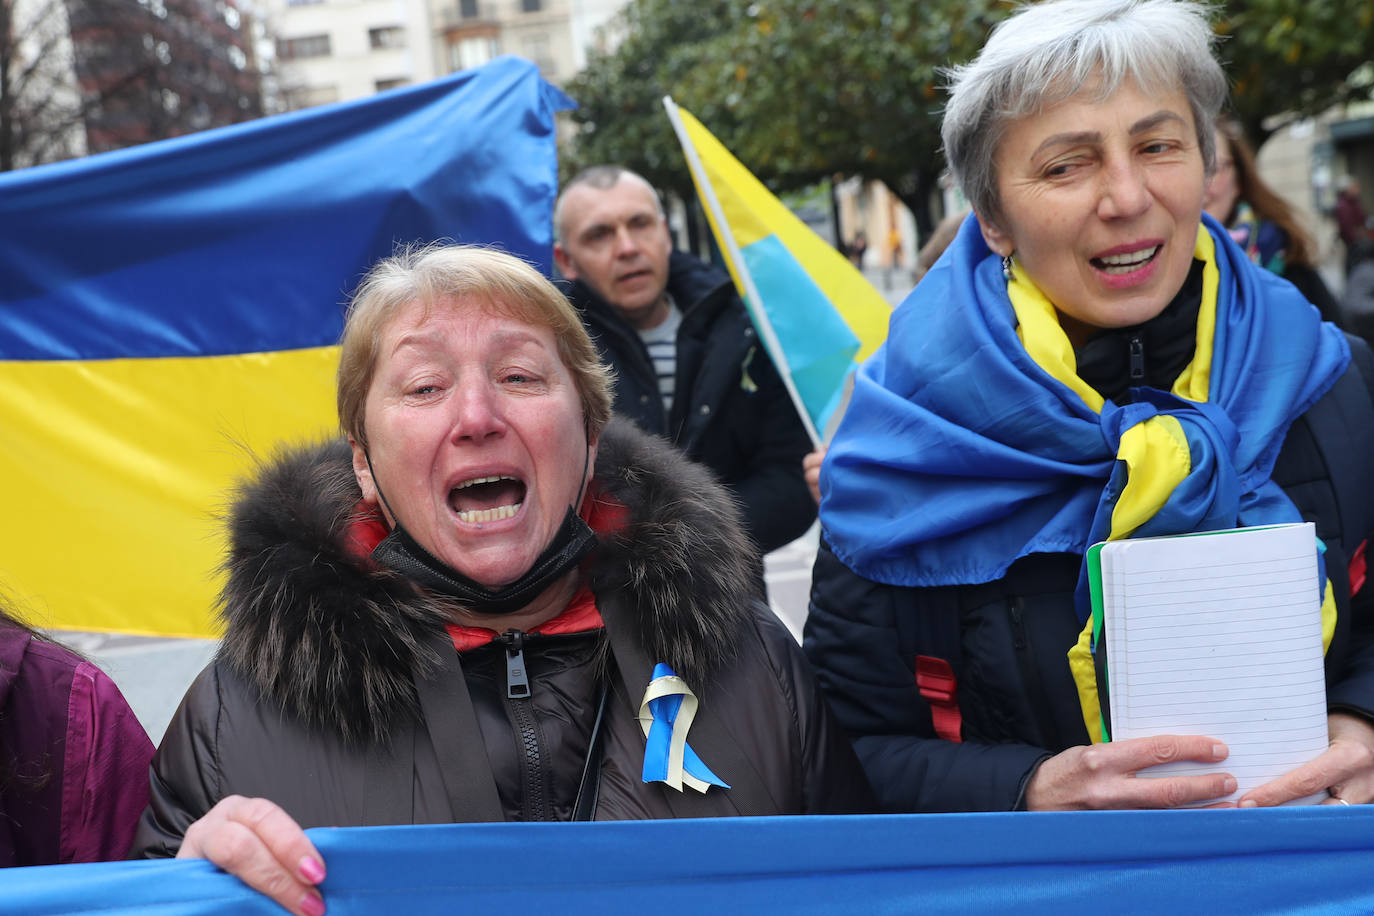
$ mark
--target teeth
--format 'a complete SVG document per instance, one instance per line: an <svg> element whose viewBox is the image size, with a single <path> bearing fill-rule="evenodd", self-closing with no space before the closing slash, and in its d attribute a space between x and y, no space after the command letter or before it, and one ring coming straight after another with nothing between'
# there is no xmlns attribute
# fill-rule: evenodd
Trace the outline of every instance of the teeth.
<svg viewBox="0 0 1374 916"><path fill-rule="evenodd" d="M489 509L460 511L456 514L460 520L466 523L486 523L513 517L518 511L522 504L514 504Z"/></svg>
<svg viewBox="0 0 1374 916"><path fill-rule="evenodd" d="M1102 257L1097 259L1109 273L1121 273L1128 272L1149 261L1159 251L1159 245L1139 251Z"/></svg>
<svg viewBox="0 0 1374 916"><path fill-rule="evenodd" d="M481 484L497 482L503 480L514 480L515 478L502 475L492 475L494 476L480 477L465 481L457 485L454 489L462 489Z"/></svg>

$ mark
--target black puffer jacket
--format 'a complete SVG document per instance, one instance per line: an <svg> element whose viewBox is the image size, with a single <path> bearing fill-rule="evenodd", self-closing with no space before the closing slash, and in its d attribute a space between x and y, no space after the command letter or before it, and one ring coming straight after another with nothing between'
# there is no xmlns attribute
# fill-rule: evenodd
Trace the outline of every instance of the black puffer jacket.
<svg viewBox="0 0 1374 916"><path fill-rule="evenodd" d="M672 253L667 290L684 314L677 338L677 372L672 415L665 413L654 370L642 338L580 280L566 289L603 358L615 371L615 410L646 430L667 437L690 458L707 466L740 499L746 530L764 554L786 544L803 534L816 518L816 506L806 486L801 461L813 447L782 382L729 279L704 262L682 252Z"/></svg>
<svg viewBox="0 0 1374 916"><path fill-rule="evenodd" d="M623 524L604 534L584 568L606 628L562 636L530 636L522 648L533 695L526 701L506 699L505 649L499 643L458 654L446 629L449 608L397 575L373 566L347 543L360 496L344 443L289 454L246 486L233 512L225 607L228 629L219 655L190 688L153 761L152 798L135 838L134 855L174 855L189 824L229 793L266 797L280 804L305 827L570 817L586 757L601 672L609 679L596 819L854 812L871 806L870 794L851 748L826 708L798 645L752 594L750 555L729 500L702 470L624 421L613 421L600 442L594 493L605 504L624 507ZM668 662L702 700L688 742L731 789L681 793L640 779L644 741L635 716L655 662Z"/></svg>
<svg viewBox="0 0 1374 916"><path fill-rule="evenodd" d="M856 747L885 811L1009 810L1017 807L1034 768L1051 754L1089 741L1065 654L1081 632L1072 601L1082 557L1072 554L1033 554L1014 563L1002 579L982 585L908 588L880 584L854 574L823 543L814 567L811 610L806 627L806 648L838 717L856 737ZM1338 625L1325 661L1329 709L1374 718L1374 583L1362 584L1365 543L1374 531L1374 481L1370 477L1369 456L1374 454L1374 358L1361 341L1351 339L1353 362L1333 388L1291 426L1270 477L1280 484L1326 546L1326 567L1337 601ZM914 667L919 654L948 660L957 678L962 744L937 738L929 703L917 692ZM1105 380L1127 364L1126 349L1105 336L1092 354L1080 353L1080 372L1100 390L1121 397ZM1148 384L1173 378L1191 352L1184 348L1147 365Z"/></svg>

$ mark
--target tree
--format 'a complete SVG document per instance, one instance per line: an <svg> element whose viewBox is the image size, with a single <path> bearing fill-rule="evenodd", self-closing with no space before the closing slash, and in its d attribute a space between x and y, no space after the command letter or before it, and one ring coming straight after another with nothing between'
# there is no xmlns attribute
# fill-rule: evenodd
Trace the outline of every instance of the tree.
<svg viewBox="0 0 1374 916"><path fill-rule="evenodd" d="M1361 0L1230 0L1217 30L1222 37L1220 54L1233 84L1232 108L1256 148L1276 131L1294 121L1352 101L1374 98L1374 84L1369 71L1374 58L1374 4Z"/></svg>
<svg viewBox="0 0 1374 916"><path fill-rule="evenodd" d="M924 234L934 223L929 204L944 166L938 129L945 97L941 68L970 59L983 44L990 29L1014 10L1011 0L930 0L918 5L869 0L741 0L686 5L668 0L633 0L625 12L624 41L613 53L594 56L567 89L583 107L572 115L580 130L564 164L570 168L598 161L618 162L640 171L657 185L690 195L690 180L658 98L666 93L695 114L762 180L778 191L793 190L838 173L883 181L913 212ZM1268 135L1258 126L1265 116L1286 113L1291 119L1370 92L1353 74L1374 56L1374 7L1366 0L1228 0L1218 19L1222 55L1235 84L1235 108L1257 141Z"/></svg>
<svg viewBox="0 0 1374 916"><path fill-rule="evenodd" d="M263 114L259 81L241 16L234 4L207 0L0 0L0 171L176 136L209 127L251 119Z"/></svg>

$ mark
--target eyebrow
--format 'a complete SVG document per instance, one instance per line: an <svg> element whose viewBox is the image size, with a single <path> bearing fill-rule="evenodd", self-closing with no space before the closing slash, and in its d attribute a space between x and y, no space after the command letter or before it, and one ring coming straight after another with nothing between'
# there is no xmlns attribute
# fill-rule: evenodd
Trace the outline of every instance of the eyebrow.
<svg viewBox="0 0 1374 916"><path fill-rule="evenodd" d="M1056 146L1070 146L1100 142L1102 138L1101 132L1090 131L1060 133L1047 138L1032 152L1032 159L1047 149ZM1169 110L1161 110L1136 121L1129 129L1129 134L1136 135L1149 131L1167 122L1175 121L1183 124L1183 117Z"/></svg>
<svg viewBox="0 0 1374 916"><path fill-rule="evenodd" d="M446 334L433 330L410 331L395 342L390 352L393 354L408 346L422 349L442 345ZM533 344L543 351L548 350L536 334L521 330L504 330L495 332L491 336L492 342L497 346L512 348L526 344Z"/></svg>

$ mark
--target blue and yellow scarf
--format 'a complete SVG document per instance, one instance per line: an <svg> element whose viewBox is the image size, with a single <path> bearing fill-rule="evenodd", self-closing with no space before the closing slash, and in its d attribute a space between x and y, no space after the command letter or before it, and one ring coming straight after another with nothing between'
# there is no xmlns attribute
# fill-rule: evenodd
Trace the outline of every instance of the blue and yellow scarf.
<svg viewBox="0 0 1374 916"><path fill-rule="evenodd" d="M1009 284L971 216L950 248L893 315L888 341L859 369L853 396L826 458L821 518L827 541L841 561L863 577L904 587L973 584L999 580L1015 560L1033 553L1084 552L1091 544L1112 538L1159 535L1301 520L1292 502L1269 476L1290 424L1334 384L1350 360L1347 342L1293 287L1253 264L1215 221L1204 215L1194 255L1205 266L1195 354L1169 392L1136 388L1133 402L1117 406L1078 377L1073 351L1052 304L1020 274ZM1328 643L1335 616L1328 584L1324 613ZM1079 621L1089 623L1086 589L1080 588ZM1097 706L1094 692L1083 696L1085 719Z"/></svg>

